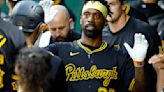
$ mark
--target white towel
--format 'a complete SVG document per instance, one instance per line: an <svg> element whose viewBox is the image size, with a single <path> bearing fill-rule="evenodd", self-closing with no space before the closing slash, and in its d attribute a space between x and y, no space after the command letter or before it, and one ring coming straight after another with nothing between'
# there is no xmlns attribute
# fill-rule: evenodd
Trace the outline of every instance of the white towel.
<svg viewBox="0 0 164 92"><path fill-rule="evenodd" d="M48 32L43 33L40 38L39 45L39 47L45 47L49 45L50 41L51 34L50 31L46 31Z"/></svg>

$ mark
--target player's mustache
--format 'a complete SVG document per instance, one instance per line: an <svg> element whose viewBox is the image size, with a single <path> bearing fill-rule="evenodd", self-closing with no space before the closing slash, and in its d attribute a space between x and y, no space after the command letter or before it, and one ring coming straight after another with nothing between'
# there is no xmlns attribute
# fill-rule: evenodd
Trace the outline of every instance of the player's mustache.
<svg viewBox="0 0 164 92"><path fill-rule="evenodd" d="M96 24L86 24L84 29L87 30L93 30L97 29L95 25Z"/></svg>
<svg viewBox="0 0 164 92"><path fill-rule="evenodd" d="M110 11L108 14L111 18L111 15L114 13Z"/></svg>

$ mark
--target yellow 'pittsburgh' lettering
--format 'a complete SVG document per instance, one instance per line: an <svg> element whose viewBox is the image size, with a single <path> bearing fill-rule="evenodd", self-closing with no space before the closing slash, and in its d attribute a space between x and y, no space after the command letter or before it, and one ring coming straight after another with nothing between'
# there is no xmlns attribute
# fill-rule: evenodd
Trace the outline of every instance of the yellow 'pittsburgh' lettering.
<svg viewBox="0 0 164 92"><path fill-rule="evenodd" d="M0 35L0 40L1 38L0 44L0 48L4 45L7 40L7 39L2 36L4 35Z"/></svg>
<svg viewBox="0 0 164 92"><path fill-rule="evenodd" d="M3 65L4 63L4 55L2 54L0 54L0 65Z"/></svg>
<svg viewBox="0 0 164 92"><path fill-rule="evenodd" d="M4 86L3 81L3 77L5 73L4 71L0 69L0 88L3 88Z"/></svg>
<svg viewBox="0 0 164 92"><path fill-rule="evenodd" d="M117 67L113 67L113 69L111 70L101 69L97 69L96 65L92 65L90 69L91 70L86 70L85 67L76 67L74 64L70 63L72 64L68 64L65 66L66 68L65 67L66 71L66 77L67 75L66 81L74 81L85 80L94 79L92 78L99 79L104 79L103 84L103 86L108 86L110 82L112 79L116 80L117 78L118 72L116 71Z"/></svg>
<svg viewBox="0 0 164 92"><path fill-rule="evenodd" d="M12 82L11 84L13 88L13 90L17 90L18 88L16 82Z"/></svg>

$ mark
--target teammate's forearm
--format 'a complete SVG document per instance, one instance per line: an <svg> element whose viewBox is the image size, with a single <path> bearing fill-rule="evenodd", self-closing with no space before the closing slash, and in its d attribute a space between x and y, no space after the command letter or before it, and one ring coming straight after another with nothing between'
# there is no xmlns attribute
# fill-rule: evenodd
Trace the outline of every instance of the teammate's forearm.
<svg viewBox="0 0 164 92"><path fill-rule="evenodd" d="M144 72L145 72L144 69L144 67L135 67L135 79L134 92L147 92L145 91L146 87L146 76Z"/></svg>
<svg viewBox="0 0 164 92"><path fill-rule="evenodd" d="M157 74L157 92L161 92L161 91L164 87L164 69L160 70L159 71Z"/></svg>

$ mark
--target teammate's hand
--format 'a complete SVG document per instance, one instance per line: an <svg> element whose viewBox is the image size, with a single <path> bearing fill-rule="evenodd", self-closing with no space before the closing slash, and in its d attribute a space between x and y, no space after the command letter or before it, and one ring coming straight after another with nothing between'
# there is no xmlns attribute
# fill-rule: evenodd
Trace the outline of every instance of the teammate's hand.
<svg viewBox="0 0 164 92"><path fill-rule="evenodd" d="M133 36L135 37L134 40L134 46L135 47L131 48L128 43L124 43L124 45L132 59L135 61L141 62L145 59L148 47L148 43L145 37L145 36L140 33L137 33Z"/></svg>
<svg viewBox="0 0 164 92"><path fill-rule="evenodd" d="M150 58L148 62L150 64L152 64L157 73L161 70L164 70L164 54L157 54L159 55L155 55Z"/></svg>
<svg viewBox="0 0 164 92"><path fill-rule="evenodd" d="M51 0L42 0L39 2L39 6L40 4L43 8L44 12L44 21L46 24L50 22L53 18L57 12L57 10L55 10L52 8L53 4L53 1Z"/></svg>

